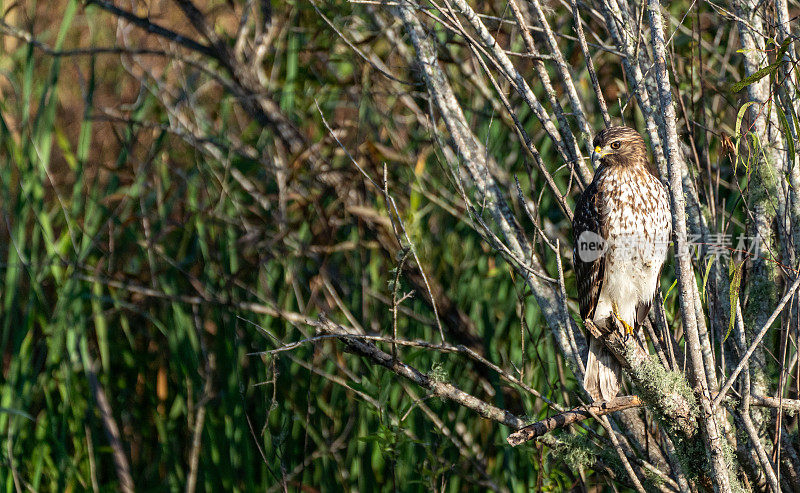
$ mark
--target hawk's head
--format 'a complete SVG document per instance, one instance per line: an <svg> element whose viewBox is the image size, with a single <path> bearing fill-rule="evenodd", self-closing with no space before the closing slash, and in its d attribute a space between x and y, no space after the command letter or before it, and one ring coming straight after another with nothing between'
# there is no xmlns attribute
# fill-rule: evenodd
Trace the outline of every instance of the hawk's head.
<svg viewBox="0 0 800 493"><path fill-rule="evenodd" d="M606 128L597 134L593 141L594 150L592 160L600 160L600 164L607 166L640 164L649 167L648 155L644 140L636 130L625 126L612 126Z"/></svg>

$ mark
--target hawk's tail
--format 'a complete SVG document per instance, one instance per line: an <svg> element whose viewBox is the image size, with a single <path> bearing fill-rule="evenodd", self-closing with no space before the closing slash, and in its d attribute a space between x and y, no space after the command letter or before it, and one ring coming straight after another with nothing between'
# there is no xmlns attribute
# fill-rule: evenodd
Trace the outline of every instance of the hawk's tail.
<svg viewBox="0 0 800 493"><path fill-rule="evenodd" d="M613 399L618 394L621 384L621 367L618 361L614 357L603 345L600 341L590 336L590 343L583 385L586 390L595 401L605 400L606 401Z"/></svg>

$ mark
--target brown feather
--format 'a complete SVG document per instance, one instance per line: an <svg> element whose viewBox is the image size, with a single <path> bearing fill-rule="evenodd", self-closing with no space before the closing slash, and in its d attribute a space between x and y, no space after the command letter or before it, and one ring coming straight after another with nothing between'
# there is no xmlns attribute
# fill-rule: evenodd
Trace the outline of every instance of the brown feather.
<svg viewBox="0 0 800 493"><path fill-rule="evenodd" d="M586 188L578 199L572 225L573 235L573 259L577 282L581 319L592 318L597 304L603 281L605 265L604 255L591 262L584 262L578 252L578 239L584 232L589 231L595 233L603 238L607 238L607 233L602 223L602 215L598 212L600 197L600 193L595 181Z"/></svg>

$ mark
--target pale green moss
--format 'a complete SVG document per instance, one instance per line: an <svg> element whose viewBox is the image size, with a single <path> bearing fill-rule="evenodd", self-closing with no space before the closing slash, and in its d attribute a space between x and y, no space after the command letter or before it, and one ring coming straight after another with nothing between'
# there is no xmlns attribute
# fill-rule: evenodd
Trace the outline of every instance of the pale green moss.
<svg viewBox="0 0 800 493"><path fill-rule="evenodd" d="M730 484L732 493L747 493L748 491L739 480L738 469L739 471L738 463L733 449L730 445L727 440L721 440L725 464L729 472Z"/></svg>
<svg viewBox="0 0 800 493"><path fill-rule="evenodd" d="M748 284L748 303L744 311L745 319L748 332L759 329L765 321L770 307L774 306L778 297L778 287L776 282L778 278L777 263L764 260L764 256L776 251L776 242L771 228L765 228L759 232L759 238L755 240L759 242L759 258L752 258L753 265ZM755 153L751 169L748 187L749 191L748 204L756 217L760 217L764 224L769 225L774 221L778 208L778 177L775 169L767 160L759 143L754 137L753 145Z"/></svg>
<svg viewBox="0 0 800 493"><path fill-rule="evenodd" d="M673 429L676 425L676 416L681 416L686 421L694 421L697 414L697 405L695 397L685 377L681 373L674 371L669 371L652 355L637 367L631 370L642 400L653 412L656 418L669 429ZM627 346L629 359L632 359L634 348L632 340ZM684 434L689 430L683 429ZM664 398L671 395L673 398Z"/></svg>
<svg viewBox="0 0 800 493"><path fill-rule="evenodd" d="M446 370L442 364L437 362L433 364L430 372L428 376L432 381L437 382L446 382L448 376Z"/></svg>
<svg viewBox="0 0 800 493"><path fill-rule="evenodd" d="M551 447L550 458L555 462L562 462L567 465L570 470L577 471L593 467L596 462L598 455L598 449L584 435L577 435L565 434L560 436L553 442L549 444Z"/></svg>
<svg viewBox="0 0 800 493"><path fill-rule="evenodd" d="M644 481L649 487L646 489L649 491L661 488L664 484L664 480L662 477L648 469L645 472Z"/></svg>

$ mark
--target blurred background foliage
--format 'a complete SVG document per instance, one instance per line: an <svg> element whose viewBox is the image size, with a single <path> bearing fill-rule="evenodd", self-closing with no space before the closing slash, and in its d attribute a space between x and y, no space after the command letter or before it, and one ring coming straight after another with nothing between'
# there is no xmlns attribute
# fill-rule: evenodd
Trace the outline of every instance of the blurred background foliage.
<svg viewBox="0 0 800 493"><path fill-rule="evenodd" d="M265 46L257 65L260 86L302 138L304 149L299 153L244 109L219 73L217 60L197 62L193 54L89 4L73 0L4 2L0 63L0 255L2 350L0 480L7 490L60 491L117 490L125 480L114 451L123 451L135 489L366 491L567 490L592 479L573 470L575 460L533 443L513 450L505 444L508 429L425 392L362 359L344 354L337 340L315 341L274 355L259 353L314 335L310 327L284 319L283 311L315 317L319 314L384 335L392 333L392 292L415 291L398 312L397 331L403 338L439 342L439 329L418 266L391 234L385 194L366 180L347 153L382 187L384 177L436 298L446 340L469 346L562 405L577 403L576 381L557 353L527 287L474 231L449 174L430 119L430 104L401 28L381 6L365 2L197 2L222 41L234 47L241 19ZM701 190L717 186L718 215L741 230L742 213L736 207L735 177L721 146L735 123L739 100L721 87L743 75L732 24L705 3L670 2L669 45L685 117L699 124L683 127L709 156L717 181L711 186L700 170L692 170ZM569 252L569 228L525 154L510 121L462 40L427 18L447 71L475 132L497 160L507 185L516 177L538 208L541 226ZM533 398L460 355L408 347L400 351L406 363L520 415L541 419L549 411ZM641 124L616 54L596 47L609 44L604 29L587 6L586 20L601 84L616 123ZM594 100L568 8L551 1L549 14L584 101ZM122 1L117 6L192 39L201 39L172 1ZM525 52L520 35L503 1L472 2L507 51ZM570 175L526 106L501 82L559 184L566 189ZM543 92L527 57L512 57L538 93ZM574 296L573 273L565 258L567 291ZM533 237L534 227L519 208L516 215ZM555 257L548 255L548 274L557 277ZM590 109L595 129L603 125L596 108ZM671 321L675 310L673 294L665 304ZM672 284L671 269L665 269L663 288ZM123 54L99 46L141 51Z"/></svg>

